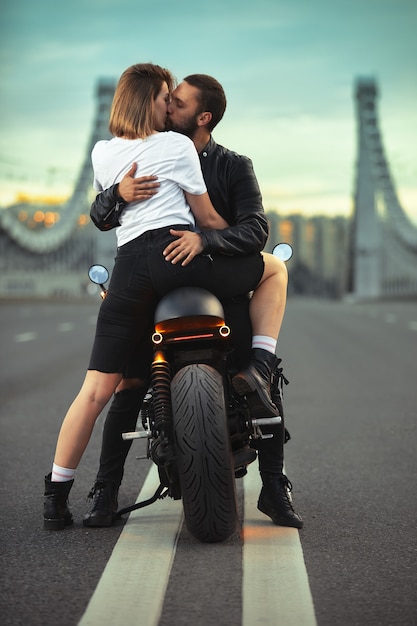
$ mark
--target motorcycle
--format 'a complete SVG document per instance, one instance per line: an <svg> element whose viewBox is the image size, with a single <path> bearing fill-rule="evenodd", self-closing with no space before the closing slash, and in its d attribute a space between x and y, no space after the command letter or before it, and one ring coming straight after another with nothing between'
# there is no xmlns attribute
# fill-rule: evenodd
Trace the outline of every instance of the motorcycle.
<svg viewBox="0 0 417 626"><path fill-rule="evenodd" d="M211 543L225 541L237 530L238 522L236 480L247 473L247 466L257 458L256 440L273 436L263 432L263 428L281 423L281 416L252 419L249 413L246 400L234 392L229 364L230 346L229 338L231 330L225 321L222 304L213 294L203 289L183 287L172 291L162 298L155 311L152 340L154 353L151 368L151 385L142 405L138 421L143 429L121 435L126 439L147 439L147 457L157 465L160 484L153 497L117 511L118 517L168 496L175 500L182 499L185 522L189 531L198 541ZM101 288L101 297L105 298L107 292L104 286L110 275L104 266L94 264L89 270L89 279ZM283 243L275 246L273 253L286 262L292 255L292 247ZM288 382L278 367L273 383L278 386Z"/></svg>

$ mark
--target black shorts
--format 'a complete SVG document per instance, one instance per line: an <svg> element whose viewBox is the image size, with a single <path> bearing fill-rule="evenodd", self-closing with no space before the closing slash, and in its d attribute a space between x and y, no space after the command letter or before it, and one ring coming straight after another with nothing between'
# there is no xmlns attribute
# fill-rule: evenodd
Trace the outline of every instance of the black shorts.
<svg viewBox="0 0 417 626"><path fill-rule="evenodd" d="M96 334L88 369L111 373L119 372L125 374L127 364L132 353L142 344L147 345L146 337L151 335L155 308L160 298L173 289L185 286L195 286L207 289L216 295L220 300L244 294L255 289L261 279L264 269L264 263L261 253L246 256L198 255L185 267L167 262L162 253L168 244L175 239L169 232L170 228L185 230L184 224L149 231L118 249L107 296L102 303L98 316Z"/></svg>

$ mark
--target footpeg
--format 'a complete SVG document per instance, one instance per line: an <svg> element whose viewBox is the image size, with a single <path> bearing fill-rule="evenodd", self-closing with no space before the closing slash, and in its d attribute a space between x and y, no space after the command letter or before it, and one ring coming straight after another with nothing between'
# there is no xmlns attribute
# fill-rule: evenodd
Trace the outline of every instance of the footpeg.
<svg viewBox="0 0 417 626"><path fill-rule="evenodd" d="M149 431L134 431L132 432L128 432L122 433L122 439L125 440L129 440L147 438L148 440L151 436L151 432Z"/></svg>
<svg viewBox="0 0 417 626"><path fill-rule="evenodd" d="M267 426L279 424L283 421L282 420L281 416L276 416L272 417L261 418L251 419L249 423L255 427Z"/></svg>
<svg viewBox="0 0 417 626"><path fill-rule="evenodd" d="M253 428L252 437L255 439L268 439L273 438L273 433L268 433L264 434L262 431L262 426L272 426L277 425L282 423L282 419L281 416L273 416L275 417L255 418L248 420L248 426Z"/></svg>

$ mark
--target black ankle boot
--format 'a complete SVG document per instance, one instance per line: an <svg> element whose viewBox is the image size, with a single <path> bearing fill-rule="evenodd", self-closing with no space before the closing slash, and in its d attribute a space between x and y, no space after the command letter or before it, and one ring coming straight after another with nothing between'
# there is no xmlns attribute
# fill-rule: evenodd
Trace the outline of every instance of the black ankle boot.
<svg viewBox="0 0 417 626"><path fill-rule="evenodd" d="M263 485L258 502L258 510L271 518L274 524L281 526L292 527L300 529L303 525L303 520L294 510L289 495L292 489L292 485L288 479L284 474L277 474L261 473Z"/></svg>
<svg viewBox="0 0 417 626"><path fill-rule="evenodd" d="M253 348L251 361L248 367L233 378L233 389L241 396L246 396L251 417L256 418L279 416L279 411L271 399L271 393L270 389L272 373L278 361L277 357L273 354L261 348Z"/></svg>
<svg viewBox="0 0 417 626"><path fill-rule="evenodd" d="M116 513L118 508L118 488L115 482L107 481L99 481L98 479L95 483L88 496L93 500L92 509L83 517L83 526L88 527L108 527L112 525L116 517Z"/></svg>
<svg viewBox="0 0 417 626"><path fill-rule="evenodd" d="M45 479L44 508L44 529L49 530L61 530L66 526L70 526L73 522L72 515L68 507L68 496L74 482L74 480L63 482L52 482L50 473Z"/></svg>

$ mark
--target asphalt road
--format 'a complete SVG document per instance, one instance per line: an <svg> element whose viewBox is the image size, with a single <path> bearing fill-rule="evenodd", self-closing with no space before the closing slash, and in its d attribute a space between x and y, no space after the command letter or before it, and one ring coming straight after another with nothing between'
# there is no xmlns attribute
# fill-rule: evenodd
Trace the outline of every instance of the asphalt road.
<svg viewBox="0 0 417 626"><path fill-rule="evenodd" d="M294 486L293 501L306 522L300 536L318 626L414 626L417 622L417 460L417 302L351 303L290 299L278 348L290 384L285 390L286 420L293 439L286 445L286 469ZM79 470L71 496L71 506L76 522L73 528L53 534L42 530L43 476L49 472L62 415L81 384L87 363L98 302L1 302L0 462L1 616L2 624L74 626L81 619L123 529L123 521L109 529L84 529L80 521L88 506L86 497L95 475L100 445L101 417ZM182 529L161 610L160 626L197 623L194 618L199 605L199 626L239 626L242 622L241 564L244 536L236 535L224 544L209 546L198 544ZM134 502L150 468L148 462L134 459L142 444L138 443L129 456L119 502L122 507ZM139 576L136 595L129 598L133 611L142 590ZM142 574L145 581L147 572L145 563ZM239 489L241 499L245 481Z"/></svg>

